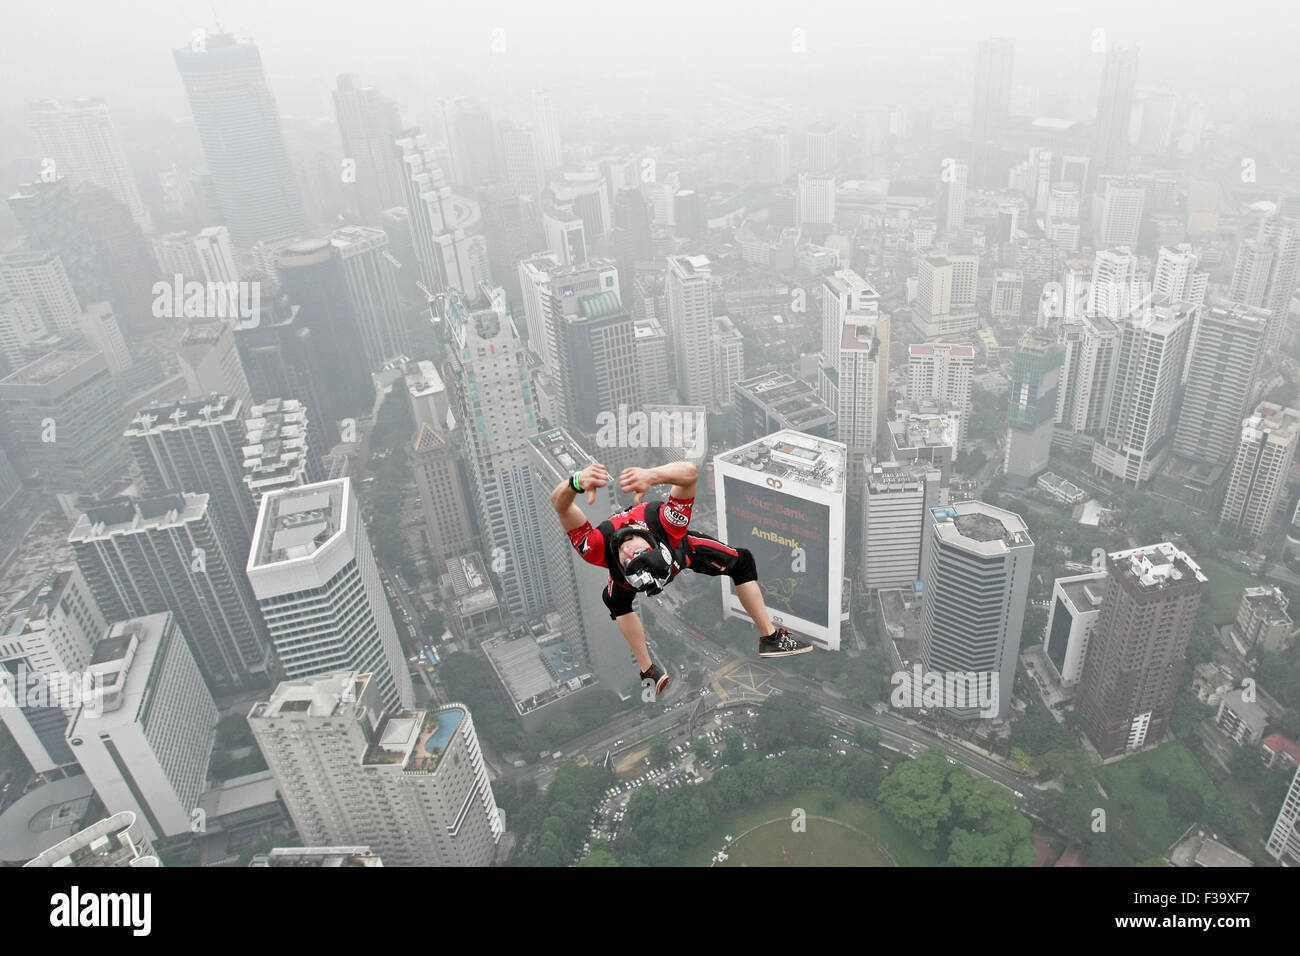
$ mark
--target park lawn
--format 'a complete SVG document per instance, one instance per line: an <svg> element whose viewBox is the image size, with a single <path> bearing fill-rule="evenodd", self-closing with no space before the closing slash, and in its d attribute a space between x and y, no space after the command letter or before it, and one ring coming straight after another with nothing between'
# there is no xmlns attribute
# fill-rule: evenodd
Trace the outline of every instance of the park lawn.
<svg viewBox="0 0 1300 956"><path fill-rule="evenodd" d="M806 829L795 833L789 821L782 819L759 827L740 838L728 848L729 858L723 866L825 866L882 867L892 865L888 857L874 840L855 831L840 822L823 820L811 814L806 821Z"/></svg>
<svg viewBox="0 0 1300 956"><path fill-rule="evenodd" d="M1232 623L1235 619L1241 599L1242 592L1245 588L1258 585L1260 581L1242 568L1215 559L1197 555L1195 559L1207 578L1209 591L1208 599L1213 621L1216 626Z"/></svg>
<svg viewBox="0 0 1300 956"><path fill-rule="evenodd" d="M725 835L736 836L766 821L789 816L793 808L802 807L809 816L821 816L841 821L867 833L890 854L899 866L938 866L944 863L934 852L925 850L913 836L897 824L875 805L863 800L848 798L828 790L810 789L769 797L757 806L737 809L724 816L712 832L696 846L685 851L679 856L676 866L709 866L714 853L723 847ZM823 810L823 800L828 797L835 799L836 807L833 811Z"/></svg>
<svg viewBox="0 0 1300 956"><path fill-rule="evenodd" d="M1169 778L1170 787L1179 786L1198 791L1208 805L1217 792L1213 781L1183 742L1175 741L1148 752L1137 754L1099 769L1098 777L1109 798L1106 804L1113 814L1124 813L1135 827L1141 841L1143 851L1148 855L1163 854L1185 830L1188 822L1175 820L1170 812L1166 793L1149 789L1141 783L1140 775L1146 767Z"/></svg>

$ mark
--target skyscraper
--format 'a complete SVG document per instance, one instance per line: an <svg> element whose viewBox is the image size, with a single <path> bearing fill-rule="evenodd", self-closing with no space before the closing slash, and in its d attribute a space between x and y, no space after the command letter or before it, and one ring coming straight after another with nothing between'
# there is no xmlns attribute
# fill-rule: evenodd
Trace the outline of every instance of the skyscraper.
<svg viewBox="0 0 1300 956"><path fill-rule="evenodd" d="M836 180L832 174L824 173L800 172L798 179L798 220L799 224L820 225L830 225L835 222L836 208Z"/></svg>
<svg viewBox="0 0 1300 956"><path fill-rule="evenodd" d="M667 399L669 388L669 364L667 338L664 330L657 319L651 317L634 321L634 345L633 349L638 404L662 402Z"/></svg>
<svg viewBox="0 0 1300 956"><path fill-rule="evenodd" d="M487 866L493 861L496 844L504 833L504 819L494 799L471 715L460 703L427 710L388 707L375 674L344 671L282 682L266 701L257 703L248 714L248 723L274 777L302 842L310 847L369 846L389 866Z"/></svg>
<svg viewBox="0 0 1300 956"><path fill-rule="evenodd" d="M456 417L465 430L468 467L483 541L492 548L489 565L502 578L506 600L512 614L531 617L549 607L548 577L537 510L550 505L538 492L528 461L528 437L538 431L533 393L527 370L526 354L510 316L487 310L471 311L460 296L447 296L443 318L449 337L447 352L450 385L454 388Z"/></svg>
<svg viewBox="0 0 1300 956"><path fill-rule="evenodd" d="M224 33L206 33L201 50L192 45L174 50L174 58L185 87L212 184L212 191L236 249L247 251L259 241L271 242L292 239L302 232L304 220L301 198L284 142L278 109L263 68L259 50L251 40Z"/></svg>
<svg viewBox="0 0 1300 956"><path fill-rule="evenodd" d="M669 324L673 332L679 396L684 402L715 408L720 404L713 392L714 380L710 362L710 338L713 328L713 317L710 260L705 256L674 256L669 259L665 290Z"/></svg>
<svg viewBox="0 0 1300 956"><path fill-rule="evenodd" d="M1016 351L1012 366L1008 412L1008 428L1003 469L1009 488L1016 489L1028 488L1047 467L1052 444L1063 350L1057 345L1055 337L1041 329L1029 328L1023 335Z"/></svg>
<svg viewBox="0 0 1300 956"><path fill-rule="evenodd" d="M1165 304L1184 302L1193 306L1200 306L1204 302L1208 280L1208 273L1196 270L1200 260L1187 242L1174 246L1160 246L1155 272L1152 278L1153 298L1155 302Z"/></svg>
<svg viewBox="0 0 1300 956"><path fill-rule="evenodd" d="M908 346L908 405L914 409L921 405L936 405L960 416L960 430L958 436L958 453L965 442L972 405L974 346L937 342L932 344L916 344Z"/></svg>
<svg viewBox="0 0 1300 956"><path fill-rule="evenodd" d="M214 394L202 399L144 408L136 414L124 434L142 478L141 492L157 497L173 490L210 495L209 508L239 562L247 555L257 511L244 483L243 441L245 408L241 402L224 395Z"/></svg>
<svg viewBox="0 0 1300 956"><path fill-rule="evenodd" d="M520 194L538 198L542 197L545 182L543 137L535 127L521 124L503 124L500 129L500 138L504 179L516 188Z"/></svg>
<svg viewBox="0 0 1300 956"><path fill-rule="evenodd" d="M805 131L805 154L808 173L819 174L832 174L838 164L838 131L833 123L814 123Z"/></svg>
<svg viewBox="0 0 1300 956"><path fill-rule="evenodd" d="M888 412L887 406L890 342L890 316L856 310L845 315L835 364L833 385L829 390L836 414L836 438L847 447L847 480L850 495L856 499L861 494L863 481L878 447Z"/></svg>
<svg viewBox="0 0 1300 956"><path fill-rule="evenodd" d="M257 512L263 495L268 492L315 483L324 479L318 452L311 445L308 412L305 406L297 400L275 398L248 408L244 424L243 459L243 482Z"/></svg>
<svg viewBox="0 0 1300 956"><path fill-rule="evenodd" d="M491 111L485 102L477 97L460 97L441 102L441 110L453 163L452 180L460 187L471 190L499 178L496 136Z"/></svg>
<svg viewBox="0 0 1300 956"><path fill-rule="evenodd" d="M1129 133L1138 68L1138 49L1111 46L1106 52L1098 97L1091 172L1094 177L1102 172L1126 172L1129 156Z"/></svg>
<svg viewBox="0 0 1300 956"><path fill-rule="evenodd" d="M238 401L249 403L251 391L237 346L236 335L228 322L218 320L190 325L182 335L177 353L178 362L189 397L199 400L213 393L227 395Z"/></svg>
<svg viewBox="0 0 1300 956"><path fill-rule="evenodd" d="M781 185L790 177L790 146L788 132L782 128L761 131L758 135L758 150L757 173L760 182L769 185Z"/></svg>
<svg viewBox="0 0 1300 956"><path fill-rule="evenodd" d="M446 559L476 549L477 540L471 517L472 504L461 469L458 425L450 408L450 396L433 361L421 361L407 366L405 382L415 424L415 433L412 440L412 467L420 493L427 542L436 566Z"/></svg>
<svg viewBox="0 0 1300 956"><path fill-rule="evenodd" d="M1105 426L1108 415L1116 350L1120 335L1118 327L1104 316L1085 315L1062 326L1061 339L1065 352L1062 375L1058 388L1056 421L1067 433L1099 434Z"/></svg>
<svg viewBox="0 0 1300 956"><path fill-rule="evenodd" d="M88 669L103 694L96 713L80 708L66 730L70 747L108 812L135 812L147 838L154 840L193 832L198 798L205 791L219 712L188 646L176 616L165 612L118 621L95 647Z"/></svg>
<svg viewBox="0 0 1300 956"><path fill-rule="evenodd" d="M979 320L977 304L979 256L974 254L951 254L920 257L918 264L918 295L912 306L913 325L922 337L932 340L975 331Z"/></svg>
<svg viewBox="0 0 1300 956"><path fill-rule="evenodd" d="M233 550L209 508L209 495L170 493L161 496L113 499L94 505L79 517L69 537L76 560L99 606L110 621L166 612L173 613L210 688L216 692L245 689L255 677L273 668L270 642L247 579L240 573L246 556Z"/></svg>
<svg viewBox="0 0 1300 956"><path fill-rule="evenodd" d="M138 226L146 232L151 229L150 218L142 200L106 103L99 98L79 98L65 104L53 99L34 102L28 108L29 123L37 139L45 161L53 161L55 175L68 177L71 183L86 181L102 187L127 208Z"/></svg>
<svg viewBox="0 0 1300 956"><path fill-rule="evenodd" d="M972 150L977 182L981 184L992 183L988 166L989 145L1008 118L1014 63L1014 39L1009 37L993 37L978 43L972 112Z"/></svg>
<svg viewBox="0 0 1300 956"><path fill-rule="evenodd" d="M711 337L711 360L714 371L714 396L720 407L729 407L732 403L732 389L734 384L745 378L744 347L744 336L728 316L714 316L714 332Z"/></svg>
<svg viewBox="0 0 1300 956"><path fill-rule="evenodd" d="M633 358L634 329L631 314L621 303L617 269L610 260L594 259L582 265L552 270L542 298L548 361L554 391L556 423L576 432L591 434L597 430L597 417L603 412L616 412L620 404L632 405L636 400L636 374Z"/></svg>
<svg viewBox="0 0 1300 956"><path fill-rule="evenodd" d="M45 251L0 254L0 297L14 297L22 300L34 310L46 328L53 332L69 334L76 330L81 307L78 298L63 262L55 251Z"/></svg>
<svg viewBox="0 0 1300 956"><path fill-rule="evenodd" d="M262 498L246 571L285 676L290 680L359 667L374 675L380 699L390 708L411 706L413 696L411 680L374 555L360 517L359 504L348 477L269 493Z"/></svg>
<svg viewBox="0 0 1300 956"><path fill-rule="evenodd" d="M609 613L601 597L609 576L604 570L588 563L573 547L553 508L545 508L541 516L542 538L549 566L553 609L561 617L561 631L567 641L584 655L586 664L609 688L620 689L635 681L633 659L625 642L611 628ZM529 455L541 496L548 496L555 487L595 460L568 431L556 428L529 437ZM591 510L613 511L618 508L612 486L597 493L597 503Z"/></svg>
<svg viewBox="0 0 1300 956"><path fill-rule="evenodd" d="M53 351L0 380L0 408L22 457L48 490L72 493L102 493L126 474L129 452L120 432L125 418L121 399L104 357L93 352Z"/></svg>
<svg viewBox="0 0 1300 956"><path fill-rule="evenodd" d="M1270 403L1260 403L1251 415L1241 422L1239 439L1221 515L1222 524L1230 531L1238 531L1256 539L1262 536L1276 517L1300 437L1300 411Z"/></svg>
<svg viewBox="0 0 1300 956"><path fill-rule="evenodd" d="M997 683L997 713L984 715L1004 720L1010 709L1035 545L1023 520L1016 514L976 500L930 509L926 519L923 565L924 599L922 610L921 658L927 672L989 674ZM979 716L974 708L953 709L954 717Z"/></svg>
<svg viewBox="0 0 1300 956"><path fill-rule="evenodd" d="M870 589L899 587L911 588L920 577L923 536L925 532L925 516L929 509L948 504L948 492L941 484L941 470L924 464L906 464L885 460L872 466L866 478L862 504L861 572L863 587Z"/></svg>
<svg viewBox="0 0 1300 956"><path fill-rule="evenodd" d="M1103 441L1093 445L1092 462L1097 473L1105 473L1135 488L1142 488L1171 448L1171 422L1176 394L1184 364L1191 323L1189 313L1176 307L1156 306L1150 314L1125 320L1120 324Z"/></svg>
<svg viewBox="0 0 1300 956"><path fill-rule="evenodd" d="M158 261L160 274L166 278L180 273L184 278L198 281L228 283L239 279L228 229L222 225L202 229L197 233L177 232L155 237L152 242L154 253Z"/></svg>
<svg viewBox="0 0 1300 956"><path fill-rule="evenodd" d="M1104 191L1100 201L1101 209L1095 243L1100 249L1115 246L1136 247L1141 231L1146 193L1143 187L1134 182L1116 177L1104 176L1099 178L1099 185L1104 181Z"/></svg>
<svg viewBox="0 0 1300 956"><path fill-rule="evenodd" d="M149 313L152 304L151 290L158 271L151 247L127 208L102 187L86 180L73 187L67 178L49 182L42 181L26 184L8 198L9 206L22 227L30 248L54 251L60 257L81 304L108 300L123 317Z"/></svg>
<svg viewBox="0 0 1300 956"><path fill-rule="evenodd" d="M1078 708L1086 734L1103 757L1110 757L1162 739L1167 730L1198 608L1207 586L1207 578L1186 553L1168 542L1109 554L1100 621L1090 639L1082 676Z"/></svg>
<svg viewBox="0 0 1300 956"><path fill-rule="evenodd" d="M283 289L292 303L300 308L305 321L314 333L313 342L328 384L322 396L321 414L336 422L348 417L360 417L370 413L374 399L374 387L367 369L357 358L367 356L364 344L365 337L350 290L350 285L363 292L367 287L362 280L367 259L354 263L351 284L344 262L345 251L369 255L347 239L337 248L331 239L312 239L292 244L280 256L278 269ZM363 294L359 301L382 309L383 298ZM380 325L378 317L372 325L378 332Z"/></svg>
<svg viewBox="0 0 1300 956"><path fill-rule="evenodd" d="M961 160L954 160L945 169L942 175L944 186L944 212L945 234L950 236L965 227L967 191L969 181L970 169L969 163Z"/></svg>
<svg viewBox="0 0 1300 956"><path fill-rule="evenodd" d="M451 288L472 299L479 295L479 283L489 278L486 242L474 231L481 218L477 203L453 192L439 159L439 152L418 128L405 130L393 147L403 174L401 179L411 242L420 275L419 285L427 298Z"/></svg>
<svg viewBox="0 0 1300 956"><path fill-rule="evenodd" d="M809 637L826 650L840 650L844 583L845 471L845 445L784 429L714 457L719 536L733 547L748 548L753 554L766 603L774 622ZM724 615L748 620L729 578L721 580Z"/></svg>
<svg viewBox="0 0 1300 956"><path fill-rule="evenodd" d="M543 165L545 170L555 169L563 165L563 143L550 90L543 88L532 90L533 121L540 134Z"/></svg>
<svg viewBox="0 0 1300 956"><path fill-rule="evenodd" d="M1261 310L1213 302L1197 310L1194 339L1190 347L1174 442L1174 452L1187 458L1217 466L1226 466L1231 462L1238 445L1242 420L1254 405L1260 369L1265 353L1265 338L1270 316Z"/></svg>
<svg viewBox="0 0 1300 956"><path fill-rule="evenodd" d="M377 88L363 85L357 74L343 74L338 76L333 99L345 159L354 162L355 204L360 215L366 223L377 224L383 210L403 204L400 174L392 146L402 131L396 104L383 96Z"/></svg>
<svg viewBox="0 0 1300 956"><path fill-rule="evenodd" d="M35 773L46 773L75 761L64 733L81 700L59 687L59 681L80 676L91 661L94 645L104 634L108 626L81 573L76 569L52 572L0 616L0 680L10 689L12 705L0 707L0 717ZM50 696L43 707L40 701L22 701L19 696L28 689L31 676L40 675Z"/></svg>
<svg viewBox="0 0 1300 956"><path fill-rule="evenodd" d="M364 226L349 226L335 230L329 238L340 259L349 301L359 329L365 364L369 370L377 370L390 360L410 352L403 309L398 293L396 278L397 269L388 250L389 240L383 229Z"/></svg>

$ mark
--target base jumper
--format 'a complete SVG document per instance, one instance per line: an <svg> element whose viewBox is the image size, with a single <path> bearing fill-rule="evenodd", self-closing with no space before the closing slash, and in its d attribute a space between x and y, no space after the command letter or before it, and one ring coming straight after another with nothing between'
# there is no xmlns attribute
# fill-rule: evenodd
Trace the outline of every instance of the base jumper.
<svg viewBox="0 0 1300 956"><path fill-rule="evenodd" d="M594 503L596 490L611 483L604 465L591 463L555 488L550 498L571 543L587 562L608 569L610 578L601 596L640 666L642 681L651 680L658 696L668 686L669 676L649 657L643 625L632 606L637 592L656 596L684 569L711 576L731 577L739 600L758 630L760 658L788 657L812 651L812 644L798 640L772 623L758 584L754 558L749 550L732 548L715 537L689 530L698 472L693 462L681 461L654 468L627 468L618 476L621 491L635 494L635 505L593 526L575 501L580 492L588 492L588 504ZM652 485L671 485L667 501L641 501Z"/></svg>

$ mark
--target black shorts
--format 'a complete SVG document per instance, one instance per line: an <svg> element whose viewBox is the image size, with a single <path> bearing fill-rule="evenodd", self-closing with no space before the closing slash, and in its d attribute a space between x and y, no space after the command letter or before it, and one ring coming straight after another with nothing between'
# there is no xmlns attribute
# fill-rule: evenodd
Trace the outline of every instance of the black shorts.
<svg viewBox="0 0 1300 956"><path fill-rule="evenodd" d="M757 579L756 565L750 550L732 548L713 536L695 532L688 532L682 542L681 549L684 554L687 568L696 573L712 576L729 576L737 586ZM638 592L611 578L601 594L613 620L633 612L633 604Z"/></svg>

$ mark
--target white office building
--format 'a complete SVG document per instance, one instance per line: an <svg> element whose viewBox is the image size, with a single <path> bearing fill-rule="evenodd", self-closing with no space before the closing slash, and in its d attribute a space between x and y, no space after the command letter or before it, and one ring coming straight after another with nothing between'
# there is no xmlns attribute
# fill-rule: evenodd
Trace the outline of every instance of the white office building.
<svg viewBox="0 0 1300 956"><path fill-rule="evenodd" d="M862 538L861 549L862 585L869 589L894 588L911 588L920 579L922 547L927 510L948 504L948 489L941 484L941 470L928 464L885 461L875 463L866 479L862 505Z"/></svg>
<svg viewBox="0 0 1300 956"><path fill-rule="evenodd" d="M148 839L154 840L192 832L200 795L205 791L219 713L177 623L169 612L117 622L96 646L87 670L94 676L98 714L89 707L81 707L67 728L70 747L108 812L135 812Z"/></svg>
<svg viewBox="0 0 1300 956"><path fill-rule="evenodd" d="M714 393L714 375L711 367L713 320L711 277L713 272L707 256L674 256L669 259L665 288L668 320L674 339L679 397L685 402L715 408L720 405Z"/></svg>
<svg viewBox="0 0 1300 956"><path fill-rule="evenodd" d="M822 649L839 650L843 586L846 486L846 450L845 445L785 429L714 457L719 537L733 547L749 549L753 553L768 609L775 623L812 639ZM724 614L748 619L729 579L721 579Z"/></svg>
<svg viewBox="0 0 1300 956"><path fill-rule="evenodd" d="M1082 676L1088 641L1099 620L1107 573L1103 570L1079 575L1059 578L1054 582L1048 621L1043 640L1045 654L1063 688L1077 685ZM1038 635L1027 635L1031 640Z"/></svg>
<svg viewBox="0 0 1300 956"><path fill-rule="evenodd" d="M1262 402L1241 424L1241 432L1221 513L1221 522L1230 530L1239 530L1256 539L1262 536L1276 517L1295 456L1297 440L1300 436L1300 411Z"/></svg>
<svg viewBox="0 0 1300 956"><path fill-rule="evenodd" d="M1130 319L1122 323L1116 350L1110 398L1103 438L1092 447L1092 462L1097 473L1120 479L1127 485L1140 489L1150 480L1157 465L1164 459L1172 444L1170 425L1185 357L1191 322L1188 312L1176 307L1156 306L1148 316Z"/></svg>
<svg viewBox="0 0 1300 956"><path fill-rule="evenodd" d="M108 625L81 572L76 568L53 572L0 616L0 680L8 690L13 705L0 706L0 718L36 773L46 773L75 761L63 733L76 709L76 700L59 685L61 680L81 674L91 660L94 644L102 637ZM48 700L19 700L18 693L30 676L39 675Z"/></svg>
<svg viewBox="0 0 1300 956"><path fill-rule="evenodd" d="M924 593L922 612L921 656L926 672L997 675L997 705L995 719L1005 719L1010 710L1034 550L1025 522L1016 514L975 499L929 510L925 532ZM980 717L977 708L951 708L955 717Z"/></svg>
<svg viewBox="0 0 1300 956"><path fill-rule="evenodd" d="M268 493L262 499L246 570L285 676L291 680L353 668L373 674L380 698L387 708L412 706L413 690L405 658L350 480L345 478Z"/></svg>
<svg viewBox="0 0 1300 956"><path fill-rule="evenodd" d="M248 714L248 723L269 767L304 846L367 846L389 866L487 866L493 861L497 844L505 831L504 815L496 805L471 715L465 705L453 704L426 710L386 707L377 681L367 672L346 671L282 682L265 701L257 703Z"/></svg>

